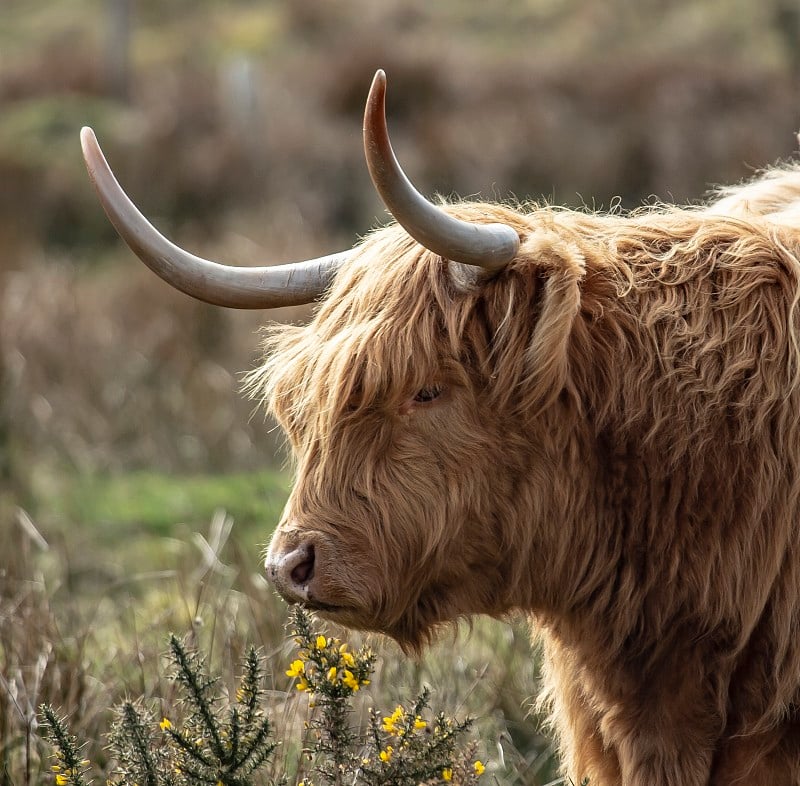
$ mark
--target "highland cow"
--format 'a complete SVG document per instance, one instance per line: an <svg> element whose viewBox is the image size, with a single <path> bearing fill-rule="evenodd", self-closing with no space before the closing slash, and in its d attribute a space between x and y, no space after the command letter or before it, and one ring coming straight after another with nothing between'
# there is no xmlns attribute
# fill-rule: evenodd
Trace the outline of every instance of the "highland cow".
<svg viewBox="0 0 800 786"><path fill-rule="evenodd" d="M265 570L281 594L345 625L387 633L409 650L419 649L441 625L465 616L524 610L544 644L543 706L548 708L567 776L601 786L800 784L800 166L784 166L694 207L659 206L627 214L592 214L535 205L522 209L486 204L431 205L413 189L394 158L384 123L384 77L379 71L368 99L364 131L368 164L377 188L397 223L376 231L350 251L299 264L252 269L230 268L191 256L160 237L120 191L89 131L83 132L86 159L106 210L132 250L172 284L210 302L243 308L320 300L309 325L271 327L266 361L249 376L250 392L264 400L286 432L296 461L296 483L268 552Z"/></svg>

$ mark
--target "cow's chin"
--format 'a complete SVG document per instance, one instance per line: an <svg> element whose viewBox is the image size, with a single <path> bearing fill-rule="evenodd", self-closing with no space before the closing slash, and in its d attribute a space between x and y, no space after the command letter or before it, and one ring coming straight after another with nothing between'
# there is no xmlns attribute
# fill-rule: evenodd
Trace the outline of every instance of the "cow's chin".
<svg viewBox="0 0 800 786"><path fill-rule="evenodd" d="M470 597L465 597L452 583L432 585L421 592L415 602L404 608L394 623L383 628L382 632L395 639L405 652L417 656L442 633L452 633L459 622L469 620L478 615L486 615L494 617L502 617L511 611L511 607L500 603L487 603L488 594L477 591Z"/></svg>
<svg viewBox="0 0 800 786"><path fill-rule="evenodd" d="M459 619L470 614L456 610L447 595L438 588L419 595L415 602L403 604L393 616L390 612L380 619L373 629L395 640L406 654L418 657L426 647L430 645L443 630L452 629Z"/></svg>
<svg viewBox="0 0 800 786"><path fill-rule="evenodd" d="M402 614L398 617L386 612L352 605L339 605L316 599L301 601L301 605L324 620L349 629L382 634L394 640L406 654L417 656L433 641L437 632L451 621L437 616L431 616L429 605L421 602L403 610Z"/></svg>
<svg viewBox="0 0 800 786"><path fill-rule="evenodd" d="M350 628L357 629L366 629L370 626L364 623L364 612L351 606L343 605L338 605L321 601L312 600L303 602L301 605L308 610L313 612L322 619Z"/></svg>

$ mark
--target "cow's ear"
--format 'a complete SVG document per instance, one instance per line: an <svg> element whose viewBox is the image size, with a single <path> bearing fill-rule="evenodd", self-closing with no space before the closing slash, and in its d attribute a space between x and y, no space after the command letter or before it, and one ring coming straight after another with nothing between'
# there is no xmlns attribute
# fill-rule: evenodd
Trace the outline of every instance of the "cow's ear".
<svg viewBox="0 0 800 786"><path fill-rule="evenodd" d="M494 333L493 338L493 376L499 385L513 385L514 390L507 402L527 414L535 414L551 403L568 384L570 335L581 303L581 284L585 271L585 259L579 247L552 230L540 230L524 239L517 258L492 288Z"/></svg>

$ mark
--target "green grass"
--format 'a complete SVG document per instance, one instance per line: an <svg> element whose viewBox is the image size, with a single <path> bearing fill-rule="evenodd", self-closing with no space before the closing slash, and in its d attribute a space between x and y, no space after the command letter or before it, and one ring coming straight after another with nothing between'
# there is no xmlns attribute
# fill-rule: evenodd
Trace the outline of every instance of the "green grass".
<svg viewBox="0 0 800 786"><path fill-rule="evenodd" d="M63 513L89 527L111 523L134 524L146 532L167 534L175 521L207 520L217 508L223 508L239 522L247 526L277 520L288 493L290 481L285 475L275 471L265 471L239 474L176 476L143 471L107 477L99 476L75 478L58 496L47 501L52 509Z"/></svg>
<svg viewBox="0 0 800 786"><path fill-rule="evenodd" d="M117 558L121 541L137 555L133 560L139 562L147 555L164 551L164 539L185 538L188 532L206 532L217 511L223 511L235 521L234 539L243 548L254 552L266 543L278 522L289 491L289 476L274 469L256 472L231 474L167 475L146 470L116 475L74 476L59 477L37 490L34 516L48 535L70 532L70 540L79 532L82 541L101 551L113 551Z"/></svg>

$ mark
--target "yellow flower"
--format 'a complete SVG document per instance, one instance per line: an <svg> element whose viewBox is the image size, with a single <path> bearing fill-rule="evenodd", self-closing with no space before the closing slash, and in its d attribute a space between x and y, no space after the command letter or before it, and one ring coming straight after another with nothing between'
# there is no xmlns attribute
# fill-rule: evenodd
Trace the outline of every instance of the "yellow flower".
<svg viewBox="0 0 800 786"><path fill-rule="evenodd" d="M298 681L296 685L296 689L307 692L312 692L308 682L305 677L301 676Z"/></svg>
<svg viewBox="0 0 800 786"><path fill-rule="evenodd" d="M383 724L382 726L383 730L389 733L396 734L402 731L398 728L398 724L402 722L404 715L404 709L399 705L394 711L391 716L387 716L383 718Z"/></svg>
<svg viewBox="0 0 800 786"><path fill-rule="evenodd" d="M172 728L172 725L168 718L164 717L160 723L159 725L161 730L164 731Z"/></svg>
<svg viewBox="0 0 800 786"><path fill-rule="evenodd" d="M327 677L330 682L335 682L337 678L337 670L335 666L330 668L327 674Z"/></svg>
<svg viewBox="0 0 800 786"><path fill-rule="evenodd" d="M358 691L360 687L359 683L350 670L345 669L343 675L342 682L354 692Z"/></svg>
<svg viewBox="0 0 800 786"><path fill-rule="evenodd" d="M453 772L452 768L445 768L442 772L442 780L449 782L452 780Z"/></svg>
<svg viewBox="0 0 800 786"><path fill-rule="evenodd" d="M427 727L427 722L423 720L418 716L414 719L414 729L423 729Z"/></svg>
<svg viewBox="0 0 800 786"><path fill-rule="evenodd" d="M393 752L393 748L390 744L386 749L380 752L379 757L383 762L388 763L392 756Z"/></svg>
<svg viewBox="0 0 800 786"><path fill-rule="evenodd" d="M347 666L351 668L355 666L355 660L352 654L348 652L340 652L342 662Z"/></svg>
<svg viewBox="0 0 800 786"><path fill-rule="evenodd" d="M304 662L298 659L292 662L289 669L285 672L287 676L294 677L301 677L304 673L305 669Z"/></svg>
<svg viewBox="0 0 800 786"><path fill-rule="evenodd" d="M480 760L476 760L473 765L474 771L477 776L481 776L485 771L485 766Z"/></svg>
<svg viewBox="0 0 800 786"><path fill-rule="evenodd" d="M322 635L318 635L316 639L316 649L322 649L326 648L327 644L326 638Z"/></svg>
<svg viewBox="0 0 800 786"><path fill-rule="evenodd" d="M55 783L59 786L64 786L68 783L68 779L67 775L63 774L56 774L55 779Z"/></svg>

